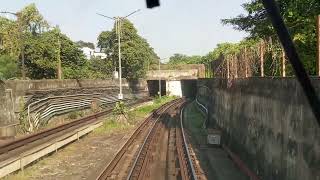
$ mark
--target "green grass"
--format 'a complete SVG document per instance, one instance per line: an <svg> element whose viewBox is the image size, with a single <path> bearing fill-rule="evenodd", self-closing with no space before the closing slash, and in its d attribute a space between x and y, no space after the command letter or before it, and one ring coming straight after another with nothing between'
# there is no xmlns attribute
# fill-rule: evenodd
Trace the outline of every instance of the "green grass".
<svg viewBox="0 0 320 180"><path fill-rule="evenodd" d="M116 131L129 129L132 125L128 123L117 122L115 119L115 117L111 116L104 121L102 126L94 130L94 134L101 134L108 133L112 133Z"/></svg>
<svg viewBox="0 0 320 180"><path fill-rule="evenodd" d="M127 119L123 118L119 120L118 116L113 115L106 118L104 121L102 126L94 130L95 135L96 134L100 134L111 133L116 131L129 129L145 118L149 114L154 110L158 108L162 105L166 103L175 99L177 98L173 96L163 96L161 99L159 98L154 99L153 103L149 105L145 105L134 109L130 111L126 114Z"/></svg>
<svg viewBox="0 0 320 180"><path fill-rule="evenodd" d="M195 102L192 102L186 106L184 113L184 122L185 126L192 134L195 139L198 143L203 143L206 141L207 131L202 127L205 120L205 118L198 108Z"/></svg>
<svg viewBox="0 0 320 180"><path fill-rule="evenodd" d="M154 99L153 104L140 107L135 110L138 114L145 115L149 114L151 112L155 109L157 109L162 105L177 98L178 97L172 96L162 96L164 97Z"/></svg>

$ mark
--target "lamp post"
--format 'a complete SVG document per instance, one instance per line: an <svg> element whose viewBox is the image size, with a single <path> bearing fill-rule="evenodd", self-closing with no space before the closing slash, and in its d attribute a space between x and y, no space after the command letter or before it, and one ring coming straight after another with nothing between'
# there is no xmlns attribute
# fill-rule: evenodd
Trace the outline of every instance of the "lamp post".
<svg viewBox="0 0 320 180"><path fill-rule="evenodd" d="M122 17L110 17L102 14L96 13L99 15L115 21L116 27L116 32L118 36L118 52L119 70L119 87L120 91L118 97L119 100L121 100L123 99L122 86L122 75L121 58L121 21L137 12L141 10L139 9L135 11L134 11L126 16Z"/></svg>
<svg viewBox="0 0 320 180"><path fill-rule="evenodd" d="M159 61L159 98L161 98L161 74L160 76L161 72L160 74L161 70L160 68L161 60L160 58Z"/></svg>

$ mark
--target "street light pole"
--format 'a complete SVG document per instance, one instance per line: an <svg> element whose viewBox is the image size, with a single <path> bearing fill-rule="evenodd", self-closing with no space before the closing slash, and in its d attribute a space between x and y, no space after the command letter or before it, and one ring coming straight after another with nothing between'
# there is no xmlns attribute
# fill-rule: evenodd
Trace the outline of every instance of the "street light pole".
<svg viewBox="0 0 320 180"><path fill-rule="evenodd" d="M160 74L161 70L160 68L161 60L161 59L159 59L159 98L161 98L161 72Z"/></svg>
<svg viewBox="0 0 320 180"><path fill-rule="evenodd" d="M122 99L123 99L122 86L122 72L121 57L121 21L120 17L117 17L116 24L118 32L117 31L118 35L118 51L119 55L118 56L119 60L118 58L119 64L119 89L120 87L119 97L117 98Z"/></svg>
<svg viewBox="0 0 320 180"><path fill-rule="evenodd" d="M58 61L57 66L58 66L57 69L57 76L58 80L61 80L62 78L62 74L61 59L60 55L61 51L61 48L60 35L58 35L58 43L57 58Z"/></svg>
<svg viewBox="0 0 320 180"><path fill-rule="evenodd" d="M119 100L121 100L123 99L122 86L122 74L121 57L121 21L126 18L130 16L139 11L141 10L139 9L135 11L134 11L126 16L124 17L110 17L102 14L96 13L99 15L115 21L116 27L115 25L116 31L116 32L118 35L118 47L119 69L119 87L120 91L118 97Z"/></svg>

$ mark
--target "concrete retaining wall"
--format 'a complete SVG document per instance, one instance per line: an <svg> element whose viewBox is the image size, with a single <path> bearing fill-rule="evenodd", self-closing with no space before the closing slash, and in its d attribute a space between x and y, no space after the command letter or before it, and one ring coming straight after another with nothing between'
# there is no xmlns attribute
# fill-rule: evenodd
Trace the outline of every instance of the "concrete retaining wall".
<svg viewBox="0 0 320 180"><path fill-rule="evenodd" d="M294 78L251 78L249 79L240 79L233 81L229 81L221 79L202 79L198 81L198 95L210 98L199 98L205 103L209 105L210 115L210 126L217 126L221 128L223 132L222 142L233 150L243 161L264 180L320 180L320 129L313 115L300 86ZM313 82L320 96L320 79L313 79ZM206 86L209 88L202 88Z"/></svg>
<svg viewBox="0 0 320 180"><path fill-rule="evenodd" d="M48 90L61 89L82 88L100 88L114 86L118 86L118 80L111 79L103 80L77 80L69 79L71 80L66 79L68 80L13 80L5 81L5 85L6 89L12 89L15 96L26 95L24 94L29 93L33 91L41 91ZM129 80L123 79L122 82L123 82L123 86L128 87L129 85L134 86L142 86L146 87L146 82L143 80Z"/></svg>
<svg viewBox="0 0 320 180"><path fill-rule="evenodd" d="M55 95L59 95L83 93L92 93L100 91L105 91L105 89L111 87L118 88L119 81L114 79L100 80L65 80L17 80L1 81L0 84L0 137L2 132L7 132L7 129L2 129L9 127L11 125L19 123L18 120L18 115L29 102L30 104L34 98L34 100L46 97ZM132 92L138 92L142 91L147 90L147 84L145 80L141 79L131 79L129 80L123 79L123 88Z"/></svg>

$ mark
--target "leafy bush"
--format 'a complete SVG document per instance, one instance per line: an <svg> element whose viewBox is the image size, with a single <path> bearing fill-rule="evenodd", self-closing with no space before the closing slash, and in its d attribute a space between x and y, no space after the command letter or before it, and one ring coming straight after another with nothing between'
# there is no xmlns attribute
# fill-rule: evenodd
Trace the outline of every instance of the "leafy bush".
<svg viewBox="0 0 320 180"><path fill-rule="evenodd" d="M14 58L8 55L3 55L1 56L0 57L0 79L7 79L18 76L17 75L18 69L16 61Z"/></svg>

